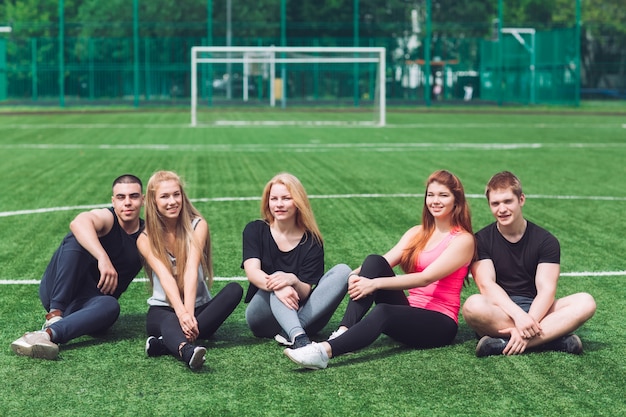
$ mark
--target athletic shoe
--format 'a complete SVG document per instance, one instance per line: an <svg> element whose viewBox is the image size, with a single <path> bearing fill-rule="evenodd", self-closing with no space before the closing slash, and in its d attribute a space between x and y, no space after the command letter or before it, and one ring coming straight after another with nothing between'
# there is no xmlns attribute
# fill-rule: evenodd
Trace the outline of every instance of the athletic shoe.
<svg viewBox="0 0 626 417"><path fill-rule="evenodd" d="M188 363L189 368L194 369L192 370L197 370L201 368L205 362L206 358L205 356L206 352L206 348L202 346L198 346L194 348L193 353Z"/></svg>
<svg viewBox="0 0 626 417"><path fill-rule="evenodd" d="M476 357L482 357L494 355L501 355L508 342L507 340L500 338L494 338L487 336L483 336L477 344L476 349Z"/></svg>
<svg viewBox="0 0 626 417"><path fill-rule="evenodd" d="M51 325L63 319L62 313L58 310L53 311L46 314L45 319L46 319L42 327L43 331Z"/></svg>
<svg viewBox="0 0 626 417"><path fill-rule="evenodd" d="M164 343L161 335L159 338L153 337L155 336L151 336L146 340L145 351L147 356L151 357L155 357L165 355L169 353L169 352Z"/></svg>
<svg viewBox="0 0 626 417"><path fill-rule="evenodd" d="M338 328L338 329L331 333L331 334L328 339L328 340L332 340L340 336L348 330L345 328Z"/></svg>
<svg viewBox="0 0 626 417"><path fill-rule="evenodd" d="M311 344L312 343L306 334L302 333L304 334L297 335L294 340L293 344L290 349L298 349Z"/></svg>
<svg viewBox="0 0 626 417"><path fill-rule="evenodd" d="M294 343L290 341L280 334L278 334L274 336L275 341L279 343L281 345L287 347L291 347L293 344Z"/></svg>
<svg viewBox="0 0 626 417"><path fill-rule="evenodd" d="M295 349L286 349L282 352L296 364L308 369L323 369L327 367L329 359L327 353L321 345L316 343L312 343L301 348Z"/></svg>
<svg viewBox="0 0 626 417"><path fill-rule="evenodd" d="M59 351L58 345L52 342L47 332L43 331L37 331L33 332L28 332L11 344L11 348L17 355L26 356L43 359L53 360L57 358Z"/></svg>
<svg viewBox="0 0 626 417"><path fill-rule="evenodd" d="M581 339L575 334L571 334L559 338L553 341L546 343L543 347L549 350L564 352L574 354L581 354L583 351L583 347Z"/></svg>

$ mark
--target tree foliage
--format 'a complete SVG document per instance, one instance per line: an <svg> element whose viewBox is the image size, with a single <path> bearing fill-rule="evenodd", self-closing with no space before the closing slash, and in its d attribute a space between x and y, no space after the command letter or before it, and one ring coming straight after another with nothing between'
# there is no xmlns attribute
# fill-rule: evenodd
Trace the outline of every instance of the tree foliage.
<svg viewBox="0 0 626 417"><path fill-rule="evenodd" d="M138 5L139 36L146 38L204 38L210 27L215 44L224 44L228 30L235 44L255 44L260 41L278 44L281 33L281 1L286 5L286 36L292 46L313 38L320 44L336 43L352 45L354 34L355 0L345 0L224 0L189 0L178 2L167 0L136 0ZM52 38L59 35L59 4L64 6L64 32L66 37L85 38L129 38L133 36L134 0L2 0L0 4L0 23L13 25L12 39L26 42L32 38ZM626 0L583 0L582 5L582 51L585 73L592 84L602 83L610 84L607 71L626 79ZM432 0L432 37L446 49L456 49L463 38L486 38L491 36L493 18L498 16L498 0ZM357 18L359 38L362 47L371 39L377 39L394 49L397 45L393 41L409 37L415 30L411 17L414 9L420 17L420 37L424 36L424 19L427 0L358 0ZM575 25L575 0L505 0L503 25L510 27L532 27L541 30ZM597 66L602 60L614 63L613 67ZM232 6L228 25L228 3Z"/></svg>

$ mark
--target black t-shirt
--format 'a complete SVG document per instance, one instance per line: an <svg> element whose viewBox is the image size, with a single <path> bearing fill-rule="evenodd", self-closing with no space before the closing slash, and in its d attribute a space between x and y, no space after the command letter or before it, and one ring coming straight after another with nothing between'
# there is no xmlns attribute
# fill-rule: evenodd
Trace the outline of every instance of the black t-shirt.
<svg viewBox="0 0 626 417"><path fill-rule="evenodd" d="M241 266L243 269L243 262L248 259L255 258L261 260L261 269L268 275L278 271L286 272L295 274L300 281L313 285L318 283L324 272L324 253L323 246L315 240L312 234L306 231L299 244L292 250L284 252L279 249L271 234L269 225L261 220L256 220L247 224L243 232L243 258ZM245 303L249 301L259 288L250 283L246 296Z"/></svg>
<svg viewBox="0 0 626 417"><path fill-rule="evenodd" d="M528 220L526 230L519 242L512 243L505 239L497 229L496 223L491 224L476 233L477 249L478 260L490 259L493 261L496 273L496 283L502 287L509 296L523 296L534 298L537 294L535 279L538 263L560 263L560 246L558 240L549 232Z"/></svg>
<svg viewBox="0 0 626 417"><path fill-rule="evenodd" d="M144 220L140 218L140 226L137 232L128 235L121 226L112 206L110 210L115 220L109 233L99 238L100 243L108 255L118 275L118 284L112 296L118 299L128 287L142 267L140 255L136 245L137 238L144 228ZM94 288L100 279L100 273L97 260L84 248L80 244L72 232L65 236L61 245L55 252L44 274L53 274L60 270L84 271ZM77 261L84 264L71 268L61 268L56 266L67 261L63 254L68 251L76 251L85 254L82 258L73 258L72 262Z"/></svg>

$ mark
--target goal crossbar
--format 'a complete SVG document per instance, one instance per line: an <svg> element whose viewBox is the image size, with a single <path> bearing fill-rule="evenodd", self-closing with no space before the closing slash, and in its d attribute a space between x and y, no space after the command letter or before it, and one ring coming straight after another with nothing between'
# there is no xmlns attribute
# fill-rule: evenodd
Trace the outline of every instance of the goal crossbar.
<svg viewBox="0 0 626 417"><path fill-rule="evenodd" d="M249 64L269 64L272 82L276 76L276 64L285 64L318 63L339 64L354 64L365 63L378 65L377 84L379 99L378 126L384 126L386 122L385 117L385 86L385 63L386 49L382 47L243 47L218 47L196 46L191 48L191 126L197 126L198 86L198 64L244 64L244 74ZM244 96L247 92L247 77L244 77ZM274 106L273 88L272 90L271 105ZM295 56L287 54L302 54Z"/></svg>

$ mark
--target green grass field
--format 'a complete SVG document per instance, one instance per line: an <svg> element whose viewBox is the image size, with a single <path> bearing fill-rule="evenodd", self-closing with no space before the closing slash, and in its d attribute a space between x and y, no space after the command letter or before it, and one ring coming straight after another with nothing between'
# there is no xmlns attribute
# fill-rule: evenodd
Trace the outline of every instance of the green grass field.
<svg viewBox="0 0 626 417"><path fill-rule="evenodd" d="M578 109L464 109L436 110L390 109L386 128L290 126L204 127L190 128L188 111L140 111L120 108L113 112L67 111L45 113L0 111L0 237L0 378L0 416L232 416L260 415L511 416L626 416L626 332L622 317L625 305L626 107L598 106ZM255 339L245 325L243 303L208 343L207 364L202 372L192 372L171 357L147 358L144 353L146 300L150 294L146 282L135 282L121 299L122 316L104 338L83 337L63 346L56 362L15 356L8 345L23 333L41 327L44 311L39 301L37 282L76 213L110 202L110 182L119 174L131 171L146 181L156 169L176 170L186 180L188 193L208 221L212 231L215 273L225 280L241 278L241 233L246 223L259 217L259 198L265 183L280 170L296 174L306 187L325 240L327 269L340 261L356 267L367 254L385 252L411 226L420 220L425 179L433 170L450 169L462 179L470 202L475 232L492 221L483 193L488 178L497 171L509 169L521 178L527 198L525 216L552 231L561 241L562 274L558 296L587 290L597 299L598 313L578 331L586 350L582 356L548 352L512 357L475 358L475 336L462 320L454 346L424 351L406 349L383 336L369 348L333 360L326 371L302 371L286 358L275 341ZM330 324L316 338L322 340L334 330L345 307L341 305ZM477 291L474 284L464 288L462 299ZM287 116L302 121L307 115L294 112ZM225 284L217 280L214 292Z"/></svg>

